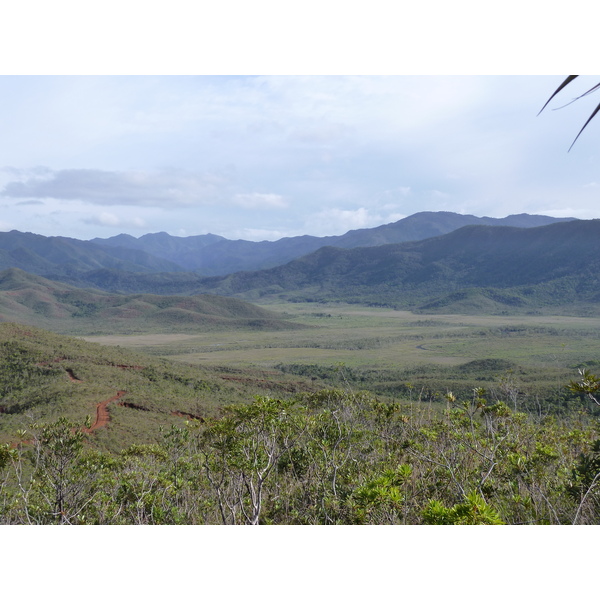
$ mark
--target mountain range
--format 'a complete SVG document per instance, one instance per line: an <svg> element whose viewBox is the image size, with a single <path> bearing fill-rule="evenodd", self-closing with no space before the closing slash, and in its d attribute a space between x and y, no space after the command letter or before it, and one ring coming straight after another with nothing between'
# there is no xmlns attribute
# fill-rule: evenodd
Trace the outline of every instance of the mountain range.
<svg viewBox="0 0 600 600"><path fill-rule="evenodd" d="M181 238L162 233L147 234L139 238L121 234L107 239L95 238L90 242L115 251L125 249L145 252L157 258L170 261L182 269L206 276L225 275L239 271L253 271L278 266L327 246L342 248L369 247L424 239L449 233L467 225L509 226L529 228L572 219L556 219L548 216L522 214L499 218L479 217L448 212L420 212L393 223L373 228L353 230L339 236L316 237L307 235L283 238L279 240L255 242L240 240L230 240L211 234Z"/></svg>
<svg viewBox="0 0 600 600"><path fill-rule="evenodd" d="M235 296L246 301L339 301L374 304L425 311L528 312L550 307L587 314L600 308L598 277L600 260L600 220L555 219L536 215L515 215L499 220L443 212L420 213L392 224L349 232L341 236L318 238L304 236L271 242L231 241L211 234L181 239L164 233L146 235L137 239L125 234L104 240L85 241L15 232L0 234L0 268L16 268L65 285L102 290L114 294L204 295ZM239 264L237 253L247 261L262 265L279 262L274 266L210 276L189 269L193 257L197 264L211 256L221 257L221 266ZM295 252L301 255L288 260Z"/></svg>
<svg viewBox="0 0 600 600"><path fill-rule="evenodd" d="M220 278L204 279L198 287L199 291L237 296L250 300L272 296L283 300L360 302L423 310L467 310L477 305L493 310L533 309L542 306L562 306L578 304L596 304L600 302L600 220L560 222L531 229L508 227L468 226L445 235L418 241L364 248L343 249L327 247L278 267L261 271L236 273Z"/></svg>
<svg viewBox="0 0 600 600"><path fill-rule="evenodd" d="M133 273L194 273L201 276L225 275L239 271L259 270L278 266L327 246L343 248L369 247L424 239L449 233L467 225L534 227L567 220L538 215L514 215L501 219L497 219L445 212L421 212L396 222L369 229L352 230L341 236L320 237L308 236L291 237L272 242L253 242L242 240L229 240L214 234L185 237L176 237L163 232L147 234L137 238L124 234L105 239L97 238L87 241L58 236L48 237L36 234L13 231L0 233L0 269L17 268L45 277L79 285L82 279L99 270Z"/></svg>

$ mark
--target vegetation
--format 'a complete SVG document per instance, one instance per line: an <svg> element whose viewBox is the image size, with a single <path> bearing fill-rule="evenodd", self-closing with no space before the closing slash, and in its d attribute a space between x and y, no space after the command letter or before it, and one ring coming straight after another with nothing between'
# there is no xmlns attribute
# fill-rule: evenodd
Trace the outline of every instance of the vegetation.
<svg viewBox="0 0 600 600"><path fill-rule="evenodd" d="M600 524L600 391L597 318L598 222L572 221L529 229L471 226L428 240L351 249L328 247L274 269L210 278L179 272L156 273L144 251L129 247L133 266L126 267L115 246L101 259L87 248L60 239L34 240L46 257L19 246L4 248L2 256L61 266L55 274L63 283L9 268L0 277L0 409L0 524ZM147 287L165 294L98 292L66 284L90 282L121 291ZM225 295L261 299L262 307ZM204 239L193 242L215 247L224 240ZM152 239L168 251L172 239ZM356 232L342 243L354 244L361 236ZM87 339L65 337L55 332L86 335ZM382 239L395 228L370 233ZM193 296L200 289L222 295ZM69 263L75 252L83 262ZM186 295L169 295L176 288Z"/></svg>
<svg viewBox="0 0 600 600"><path fill-rule="evenodd" d="M133 444L119 452L100 452L85 446L85 436L77 424L63 419L33 429L32 442L1 447L0 519L2 523L57 524L599 524L600 518L598 422L582 415L561 421L551 418L536 420L510 409L502 400L489 405L482 389L475 389L469 402L457 403L449 392L445 409L439 412L398 403L382 403L370 396L329 389L288 400L257 396L252 403L229 406L220 417L164 428L161 440L150 444Z"/></svg>
<svg viewBox="0 0 600 600"><path fill-rule="evenodd" d="M423 312L458 312L472 314L522 314L556 310L569 314L598 314L597 276L600 252L600 220L557 223L531 229L481 226L467 226L442 236L419 241L349 249L326 247L276 268L198 280L196 291L234 296L255 302L263 302L269 299L306 302L346 302L406 309ZM142 281L138 276L133 275L129 282Z"/></svg>
<svg viewBox="0 0 600 600"><path fill-rule="evenodd" d="M284 373L315 385L367 391L391 401L404 396L438 404L448 389L464 401L474 387L485 387L492 397L503 398L503 387L515 390L509 404L515 410L525 410L539 414L567 414L581 402L565 389L565 383L581 368L595 370L599 367L598 342L600 335L600 320L590 317L522 316L417 315L408 312L340 304L295 303L268 306L287 320L307 326L303 329L282 331L210 332L191 332L187 335L102 336L86 338L106 344L114 344L189 364L234 367Z"/></svg>
<svg viewBox="0 0 600 600"><path fill-rule="evenodd" d="M188 332L192 328L208 331L229 330L282 330L298 328L297 324L285 322L279 315L237 299L212 295L188 296L161 296L153 294L122 295L82 289L44 279L17 269L9 269L0 273L0 319L35 325L63 333L90 334L111 333L118 329L121 333L174 332Z"/></svg>
<svg viewBox="0 0 600 600"><path fill-rule="evenodd" d="M462 383L486 371L498 375L494 389L476 385L467 391L451 387L431 393L407 384L386 395L367 393L345 368L338 369L338 388L323 387L327 376L269 373L221 367L193 366L13 324L2 324L0 331L3 442L0 446L0 523L14 524L600 524L600 439L595 400L599 381L583 366L577 380L563 382L565 410L548 410L554 401L539 397L545 410L527 406L511 362L493 358L461 364ZM102 403L108 414L107 421L99 425Z"/></svg>
<svg viewBox="0 0 600 600"><path fill-rule="evenodd" d="M548 218L518 215L506 220L519 226L468 225L457 229L459 221L465 223L477 218L447 213L423 213L370 231L350 232L338 239L318 238L319 249L311 253L297 239L289 256L282 250L260 265L279 264L259 271L243 271L219 277L203 277L178 267L160 272L138 256L140 265L128 267L125 263L93 260L76 245L65 244L45 248L44 257L15 263L32 273L47 275L56 282L29 277L25 286L22 271L8 270L0 274L0 309L7 320L25 319L40 326L68 316L98 323L132 325L132 317L148 321L148 326L184 328L196 324L213 326L198 307L191 307L181 297L202 294L235 297L253 302L281 301L304 302L346 302L406 309L426 313L501 314L556 313L583 315L598 314L597 284L600 220L566 220L536 227L528 226ZM18 239L10 252L31 258L34 250ZM166 313L161 305L155 294L178 297ZM420 238L434 235L418 241L385 243L400 238ZM59 270L44 267L50 258L58 260ZM213 249L227 242L220 239L203 247ZM85 287L98 288L112 293L92 292ZM133 259L142 250L127 250ZM237 267L258 268L259 262ZM111 244L99 248L117 252ZM146 324L138 323L135 328L141 332ZM250 251L242 250L243 256L250 256ZM244 245L252 242L231 242Z"/></svg>
<svg viewBox="0 0 600 600"><path fill-rule="evenodd" d="M19 437L18 431L30 430L34 423L47 424L62 418L83 424L87 418L96 419L99 404L105 404L110 425L95 429L90 441L94 447L116 451L132 443L150 443L161 439L160 429L190 419L201 419L217 415L222 406L246 400L254 394L269 393L289 396L297 392L319 388L317 384L271 371L268 375L262 371L215 367L191 366L129 351L118 347L110 347L62 336L39 329L10 323L0 324L0 443L14 443Z"/></svg>
<svg viewBox="0 0 600 600"><path fill-rule="evenodd" d="M579 76L577 75L569 75L554 92L543 106L540 112L541 113L556 95ZM583 131L600 110L600 104L598 104L582 127L569 148L569 151L573 146ZM573 102L595 91L600 88L600 84L597 84L570 102Z"/></svg>
<svg viewBox="0 0 600 600"><path fill-rule="evenodd" d="M372 246L416 240L448 233L466 225L481 224L495 226L533 227L566 220L537 215L514 215L501 219L442 212L422 212L393 223L370 229L350 231L343 235L326 237L302 236L286 238L273 242L252 242L241 240L229 240L213 234L184 237L171 236L163 232L144 235L138 239L123 234L110 238L85 241L62 237L49 237L16 231L0 232L0 269L17 268L48 278L76 285L99 285L102 289L129 292L142 292L180 294L191 275L197 281L198 277L182 271L193 272L203 276L224 275L238 271L263 269L281 265L326 246L348 248ZM161 281L169 280L180 288L158 292ZM155 287L127 288L135 281L138 286L149 279L156 279Z"/></svg>

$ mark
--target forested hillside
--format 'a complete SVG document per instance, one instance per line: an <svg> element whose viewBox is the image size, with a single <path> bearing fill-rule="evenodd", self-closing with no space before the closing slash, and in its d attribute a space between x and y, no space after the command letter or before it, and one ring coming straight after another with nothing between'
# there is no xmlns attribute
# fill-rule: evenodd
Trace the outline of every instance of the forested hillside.
<svg viewBox="0 0 600 600"><path fill-rule="evenodd" d="M474 391L471 401L458 404L450 391L441 410L398 402L384 404L364 394L329 389L287 400L259 396L251 403L227 407L219 418L197 418L165 427L158 442L130 444L119 452L96 451L88 445L96 434L93 428L64 418L20 431L21 441L0 447L0 522L10 524L516 524L599 524L600 496L596 485L600 451L596 424L581 417L569 420L534 420L523 414L515 413L503 402L488 404L483 389Z"/></svg>
<svg viewBox="0 0 600 600"><path fill-rule="evenodd" d="M207 279L198 285L199 290L254 299L272 296L283 299L309 301L337 301L372 303L421 310L471 311L534 310L550 306L575 311L580 303L583 310L593 310L598 303L598 274L600 270L600 220L559 223L531 229L501 227L469 226L446 235L421 241L347 250L328 247L279 267L257 272L238 273L222 278Z"/></svg>
<svg viewBox="0 0 600 600"><path fill-rule="evenodd" d="M101 268L118 269L131 272L183 271L181 267L165 259L148 254L140 250L127 248L117 248L96 245L89 242L63 237L46 237L41 235L12 231L0 233L0 269L19 268L28 272L50 278L64 278L74 280L82 273Z"/></svg>

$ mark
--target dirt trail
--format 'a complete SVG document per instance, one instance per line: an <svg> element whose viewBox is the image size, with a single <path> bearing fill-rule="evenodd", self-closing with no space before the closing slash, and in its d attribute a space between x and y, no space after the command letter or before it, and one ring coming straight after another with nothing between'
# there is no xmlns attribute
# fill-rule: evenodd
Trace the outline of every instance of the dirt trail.
<svg viewBox="0 0 600 600"><path fill-rule="evenodd" d="M106 400L101 402L96 405L96 418L93 424L88 428L82 428L81 431L89 434L100 428L105 427L110 423L110 414L108 410L108 405L121 399L128 391L120 390L113 396ZM202 417L185 412L173 411L171 415L202 421L205 421ZM64 368L70 380L75 383L82 383L81 379L77 377L72 368ZM148 410L150 409L130 403L120 402L118 405L141 410ZM140 370L144 367L136 365L120 365L113 365L120 369L127 369ZM57 363L67 359L63 357L59 357L51 361L38 363L38 366L46 366L52 363ZM11 447L16 447L19 443L28 444L33 443L33 440L26 440L21 442L15 442L11 443Z"/></svg>
<svg viewBox="0 0 600 600"><path fill-rule="evenodd" d="M96 408L96 419L90 428L83 428L82 431L86 433L90 433L99 428L107 426L110 420L110 415L107 408L109 404L118 400L126 394L126 391L121 390L117 392L117 394L110 398L98 404Z"/></svg>

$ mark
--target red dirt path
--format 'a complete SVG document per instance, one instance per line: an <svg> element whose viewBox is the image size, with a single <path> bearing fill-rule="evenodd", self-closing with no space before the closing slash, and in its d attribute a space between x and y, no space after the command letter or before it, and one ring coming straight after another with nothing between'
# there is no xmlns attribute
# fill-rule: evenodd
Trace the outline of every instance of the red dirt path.
<svg viewBox="0 0 600 600"><path fill-rule="evenodd" d="M108 409L108 405L121 399L128 391L120 390L115 395L108 399L97 404L96 407L96 421L88 428L82 428L82 432L89 434L102 427L106 427L110 421L110 415ZM185 412L176 411L172 411L171 415L202 421L205 421L202 417ZM78 383L83 382L74 373L72 369L66 368L65 370L71 381ZM143 367L135 365L113 365L121 369L143 369ZM126 403L119 403L120 405L143 410L149 410L139 406ZM50 362L62 362L66 358L59 357ZM49 362L39 363L39 366L45 366L51 363ZM20 442L13 442L10 447L16 447ZM32 440L26 440L20 443L32 443Z"/></svg>
<svg viewBox="0 0 600 600"><path fill-rule="evenodd" d="M110 415L107 408L109 404L118 400L128 392L121 390L114 396L102 402L97 405L96 419L90 428L83 428L82 431L86 433L90 433L99 428L107 426L110 420Z"/></svg>

